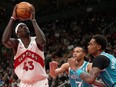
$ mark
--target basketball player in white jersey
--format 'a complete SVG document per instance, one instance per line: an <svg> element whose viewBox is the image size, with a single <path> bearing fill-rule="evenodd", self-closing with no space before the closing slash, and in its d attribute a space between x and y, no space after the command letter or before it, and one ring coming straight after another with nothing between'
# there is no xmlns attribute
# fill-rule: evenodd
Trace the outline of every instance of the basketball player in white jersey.
<svg viewBox="0 0 116 87"><path fill-rule="evenodd" d="M48 77L45 71L44 56L44 48L46 41L44 33L42 32L35 19L35 9L33 5L32 8L32 13L30 17L30 21L31 21L34 28L35 34L36 36L31 38L29 30L25 23L20 23L16 26L15 33L17 34L18 38L19 39L13 38L11 38L14 22L18 19L16 15L15 11L17 7L17 4L14 8L13 13L5 30L3 34L2 41L3 44L8 48L12 48L14 53L14 70L16 74L20 80L20 82L19 87L48 87Z"/></svg>
<svg viewBox="0 0 116 87"><path fill-rule="evenodd" d="M78 77L77 76L75 73L75 72L72 71L70 67L69 63L65 63L61 65L62 66L58 68L58 62L54 61L53 61L49 63L50 67L50 76L54 78L58 75L65 72L68 72L70 83L71 87L95 87L94 85L96 85L96 86L101 87L103 87L104 84L100 82L96 81L95 80L94 84L93 86L92 84L89 84L85 82ZM92 64L86 61L84 61L84 58L86 54L85 50L81 47L75 47L73 51L73 59L78 62L78 64L77 68L84 70L85 72L89 72L90 68L91 70Z"/></svg>

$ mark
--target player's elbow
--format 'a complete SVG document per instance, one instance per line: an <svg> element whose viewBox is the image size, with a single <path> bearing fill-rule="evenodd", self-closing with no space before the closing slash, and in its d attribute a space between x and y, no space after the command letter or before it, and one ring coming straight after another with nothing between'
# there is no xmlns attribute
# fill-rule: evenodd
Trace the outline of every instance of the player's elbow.
<svg viewBox="0 0 116 87"><path fill-rule="evenodd" d="M5 45L10 42L9 41L9 40L2 38L2 44Z"/></svg>
<svg viewBox="0 0 116 87"><path fill-rule="evenodd" d="M2 40L2 44L7 48L12 48L13 47L13 43L12 43L8 41Z"/></svg>
<svg viewBox="0 0 116 87"><path fill-rule="evenodd" d="M2 43L3 45L7 43L6 42L3 38L2 40Z"/></svg>
<svg viewBox="0 0 116 87"><path fill-rule="evenodd" d="M4 40L2 40L2 43L5 47L7 44L8 43Z"/></svg>

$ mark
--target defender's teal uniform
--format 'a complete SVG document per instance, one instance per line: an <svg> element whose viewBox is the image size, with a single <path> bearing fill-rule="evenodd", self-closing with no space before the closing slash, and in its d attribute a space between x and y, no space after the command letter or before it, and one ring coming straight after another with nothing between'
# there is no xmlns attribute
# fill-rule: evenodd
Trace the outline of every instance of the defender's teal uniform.
<svg viewBox="0 0 116 87"><path fill-rule="evenodd" d="M85 82L78 77L79 76L75 74L77 73L75 72L69 68L69 78L71 87L95 87ZM78 69L80 69L85 70L83 71L87 72L87 64L88 66L89 62L84 61L83 65Z"/></svg>
<svg viewBox="0 0 116 87"><path fill-rule="evenodd" d="M110 63L108 67L103 70L100 74L100 76L105 84L108 86L106 87L116 87L116 59L113 55L103 52L100 54L103 55L110 59Z"/></svg>

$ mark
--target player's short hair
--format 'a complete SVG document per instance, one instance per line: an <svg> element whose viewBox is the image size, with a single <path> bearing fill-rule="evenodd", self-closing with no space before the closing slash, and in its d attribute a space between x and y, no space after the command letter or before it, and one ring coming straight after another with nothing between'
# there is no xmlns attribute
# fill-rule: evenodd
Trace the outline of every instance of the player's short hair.
<svg viewBox="0 0 116 87"><path fill-rule="evenodd" d="M84 47L78 46L74 47L76 48L77 47L81 48L84 53L87 53L87 51Z"/></svg>
<svg viewBox="0 0 116 87"><path fill-rule="evenodd" d="M95 40L97 44L101 45L101 49L104 50L105 50L108 44L107 38L105 36L98 34L97 34L93 36L92 39L96 39Z"/></svg>

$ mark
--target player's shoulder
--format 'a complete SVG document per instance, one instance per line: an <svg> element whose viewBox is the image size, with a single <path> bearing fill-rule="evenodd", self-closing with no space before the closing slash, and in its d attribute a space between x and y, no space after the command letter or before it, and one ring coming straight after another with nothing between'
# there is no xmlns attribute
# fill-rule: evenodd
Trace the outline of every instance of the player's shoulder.
<svg viewBox="0 0 116 87"><path fill-rule="evenodd" d="M108 56L106 55L99 55L93 59L95 60L94 61L96 62L99 61L97 62L101 61L108 60Z"/></svg>
<svg viewBox="0 0 116 87"><path fill-rule="evenodd" d="M19 42L19 39L17 38L10 38L10 42L13 43L11 44L17 47Z"/></svg>

